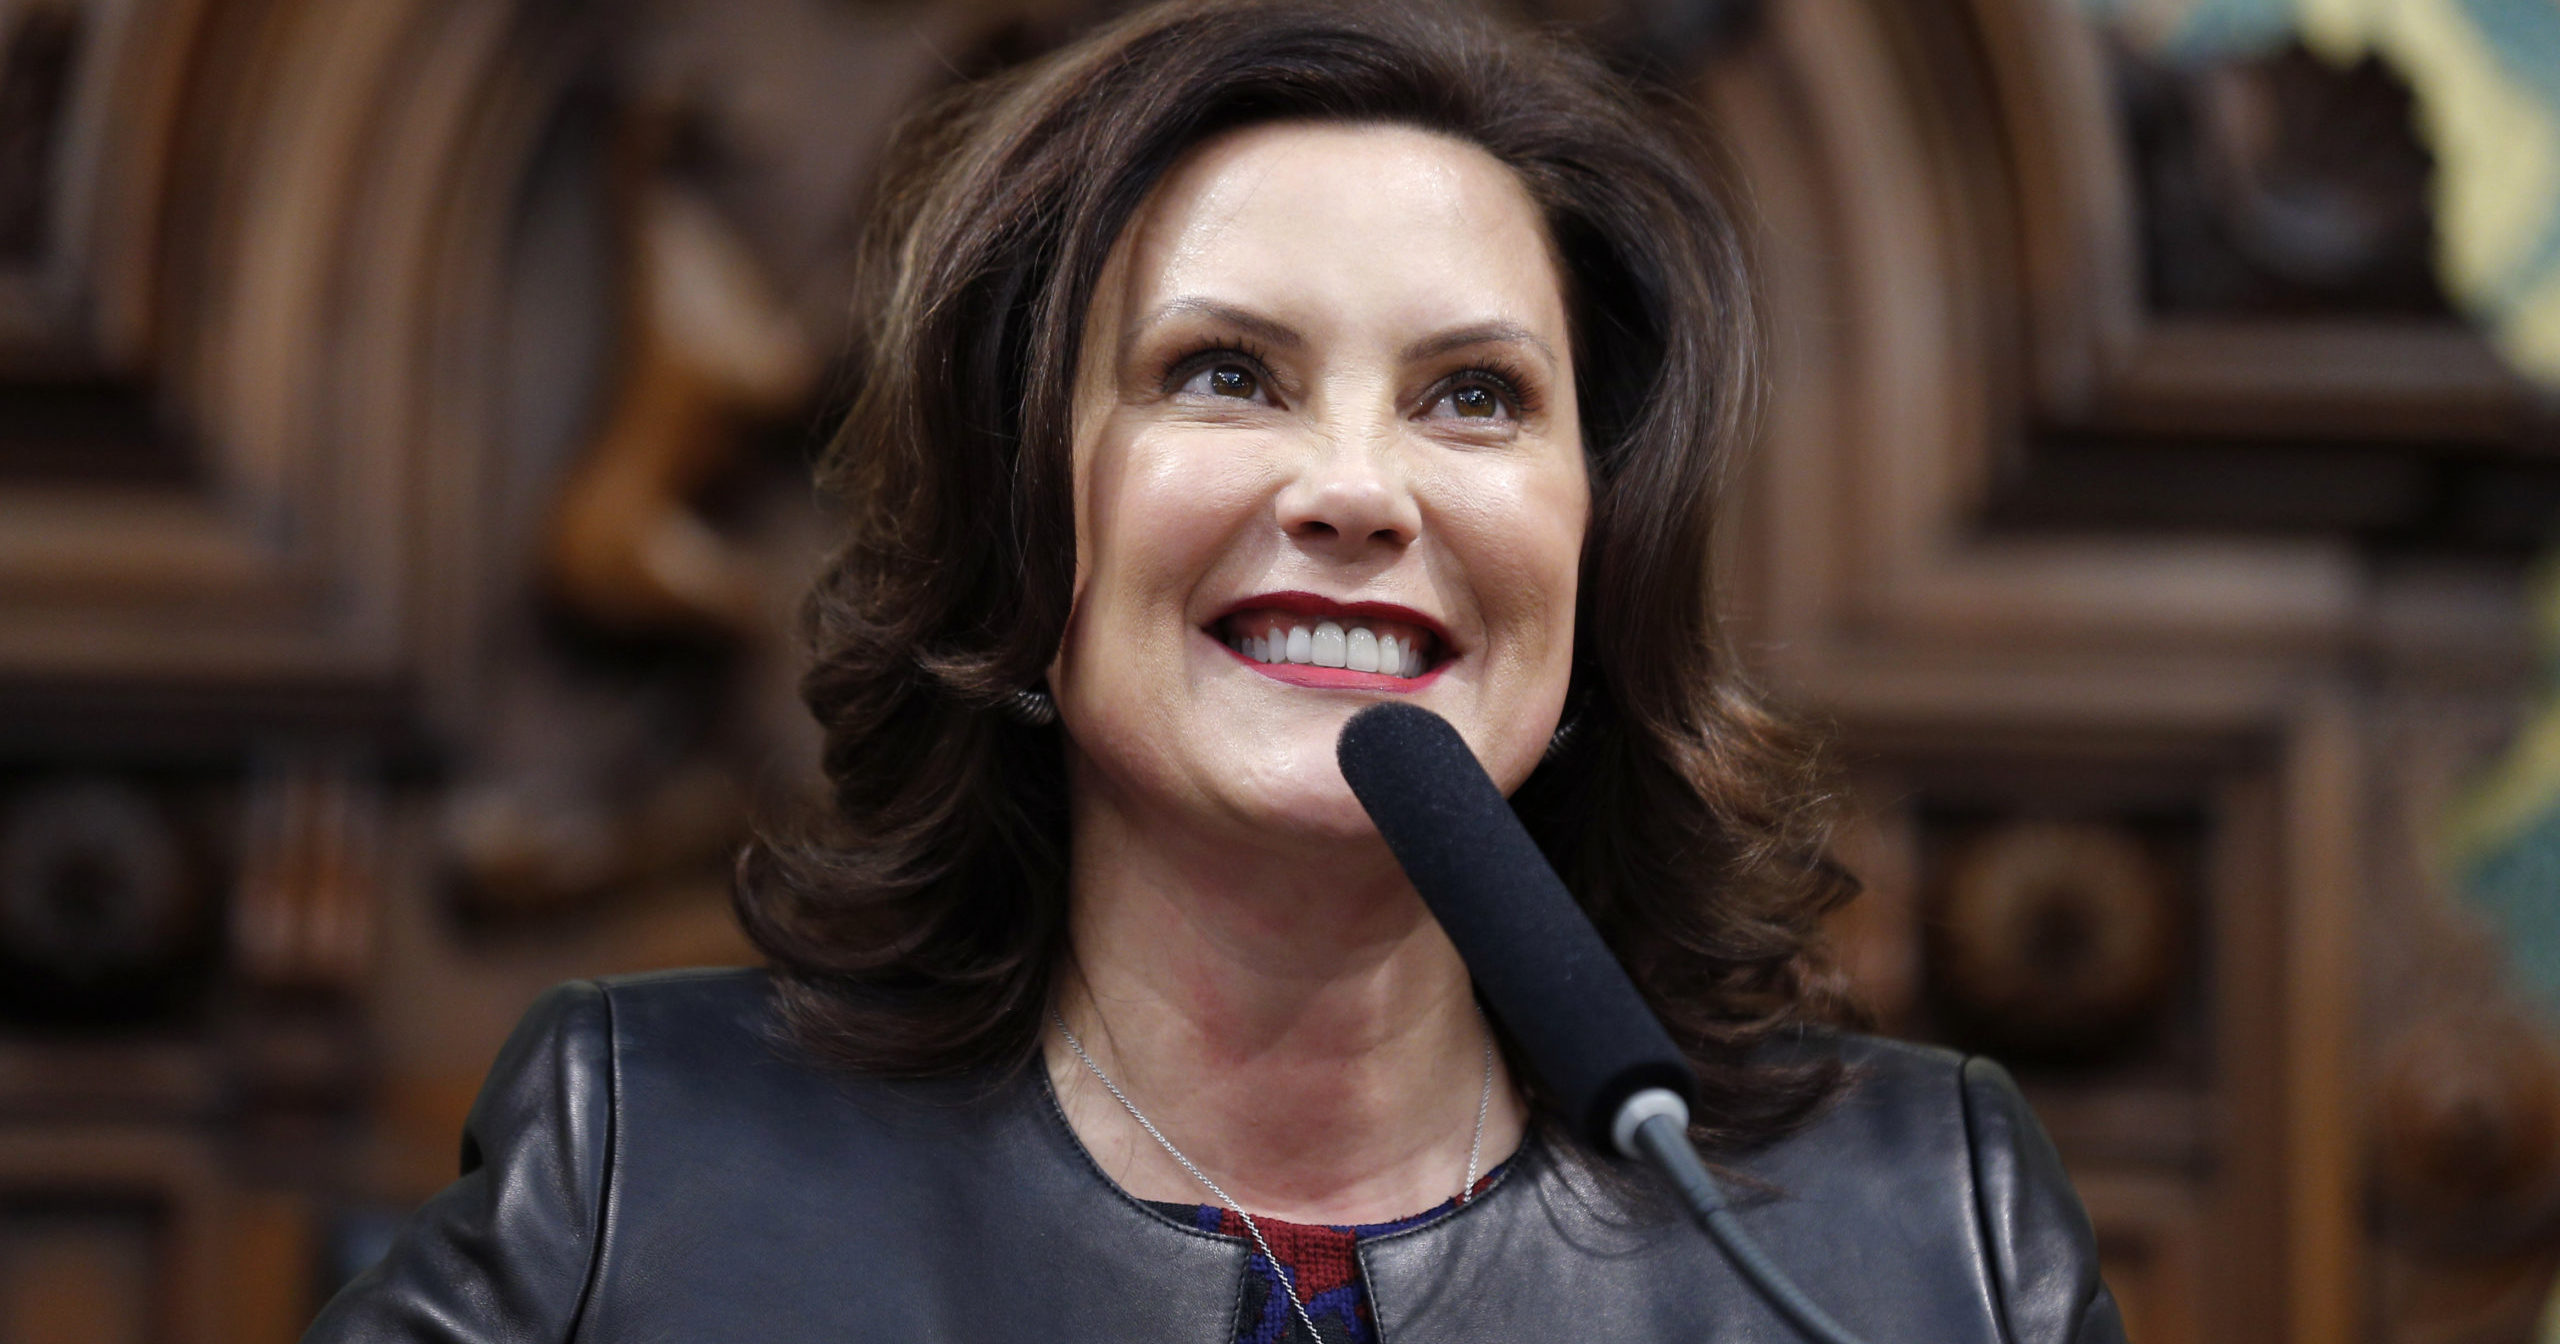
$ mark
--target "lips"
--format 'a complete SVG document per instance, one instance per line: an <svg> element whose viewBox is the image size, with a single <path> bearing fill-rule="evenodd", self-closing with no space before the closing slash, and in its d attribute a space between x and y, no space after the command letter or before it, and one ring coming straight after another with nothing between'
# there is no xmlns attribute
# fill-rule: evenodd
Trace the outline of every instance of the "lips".
<svg viewBox="0 0 2560 1344"><path fill-rule="evenodd" d="M1246 598L1210 624L1209 633L1240 658L1278 679L1309 685L1374 685L1390 689L1411 689L1446 661L1450 642L1436 621L1409 608L1383 603L1345 603L1308 593L1275 593Z"/></svg>

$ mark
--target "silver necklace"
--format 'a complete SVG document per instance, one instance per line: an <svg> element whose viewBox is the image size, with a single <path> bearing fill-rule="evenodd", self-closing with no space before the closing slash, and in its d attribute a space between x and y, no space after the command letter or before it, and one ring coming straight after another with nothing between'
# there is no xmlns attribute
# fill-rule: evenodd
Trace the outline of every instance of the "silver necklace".
<svg viewBox="0 0 2560 1344"><path fill-rule="evenodd" d="M1140 1127L1154 1139L1162 1149L1224 1205L1238 1214L1259 1251L1281 1284L1298 1319L1312 1344L1322 1344L1323 1339L1295 1288L1291 1274L1272 1251L1256 1220L1166 1137L1099 1066L1061 1015L1053 1006L1052 1019L1070 1049ZM1489 1027L1484 1034L1482 1081L1465 1176L1455 1200L1462 1205L1471 1200L1477 1178L1484 1127L1487 1118L1494 1075L1494 1053Z"/></svg>

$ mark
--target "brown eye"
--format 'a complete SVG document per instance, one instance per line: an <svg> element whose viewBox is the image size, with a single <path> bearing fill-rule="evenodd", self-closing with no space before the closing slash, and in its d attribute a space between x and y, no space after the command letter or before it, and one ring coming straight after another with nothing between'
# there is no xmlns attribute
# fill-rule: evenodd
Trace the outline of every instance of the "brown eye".
<svg viewBox="0 0 2560 1344"><path fill-rule="evenodd" d="M1466 385L1453 390L1449 397L1451 407L1459 416L1471 418L1491 418L1501 410L1499 397L1491 390L1480 385Z"/></svg>
<svg viewBox="0 0 2560 1344"><path fill-rule="evenodd" d="M1207 371L1207 390L1218 396L1248 399L1257 396L1260 390L1258 381L1250 370L1234 365L1221 365Z"/></svg>

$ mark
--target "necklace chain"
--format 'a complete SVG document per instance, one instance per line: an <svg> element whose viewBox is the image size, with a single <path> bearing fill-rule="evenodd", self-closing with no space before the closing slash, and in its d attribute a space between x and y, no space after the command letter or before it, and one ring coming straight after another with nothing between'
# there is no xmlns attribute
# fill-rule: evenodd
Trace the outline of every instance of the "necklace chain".
<svg viewBox="0 0 2560 1344"><path fill-rule="evenodd" d="M1254 1217L1174 1145L1142 1112L1091 1056L1057 1009L1053 1008L1052 1019L1070 1049L1127 1113L1176 1162L1225 1206L1237 1213L1266 1263L1270 1264L1311 1344L1322 1344L1323 1339L1295 1287L1293 1277L1272 1250ZM1465 1176L1455 1200L1462 1205L1472 1199L1478 1172L1484 1128L1488 1116L1494 1073L1493 1043L1489 1029L1484 1034L1482 1082L1473 1127Z"/></svg>

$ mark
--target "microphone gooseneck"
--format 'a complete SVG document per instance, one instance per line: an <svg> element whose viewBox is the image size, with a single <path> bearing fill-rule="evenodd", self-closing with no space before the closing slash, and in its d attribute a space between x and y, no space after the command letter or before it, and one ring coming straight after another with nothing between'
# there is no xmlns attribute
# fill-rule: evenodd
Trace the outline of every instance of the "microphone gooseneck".
<svg viewBox="0 0 2560 1344"><path fill-rule="evenodd" d="M1503 1023L1580 1138L1594 1148L1649 1162L1659 1168L1741 1273L1779 1313L1818 1344L1860 1344L1808 1299L1770 1260L1735 1218L1685 1134L1698 1083L1690 1066L1459 734L1445 720L1417 706L1387 701L1354 713L1337 738L1337 759L1344 777L1466 964L1490 1012Z"/></svg>

